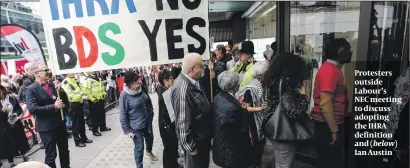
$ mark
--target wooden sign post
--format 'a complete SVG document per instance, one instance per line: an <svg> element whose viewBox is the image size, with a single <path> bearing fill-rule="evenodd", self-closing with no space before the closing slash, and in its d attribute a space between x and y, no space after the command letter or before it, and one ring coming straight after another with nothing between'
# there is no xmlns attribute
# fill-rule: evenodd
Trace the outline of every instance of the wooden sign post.
<svg viewBox="0 0 410 168"><path fill-rule="evenodd" d="M60 96L59 89L61 89L61 82L58 88L56 86L56 90L58 99L56 100L61 100ZM60 109L60 112L62 121L64 121L64 116L63 109ZM53 77L55 81L57 80L56 76Z"/></svg>

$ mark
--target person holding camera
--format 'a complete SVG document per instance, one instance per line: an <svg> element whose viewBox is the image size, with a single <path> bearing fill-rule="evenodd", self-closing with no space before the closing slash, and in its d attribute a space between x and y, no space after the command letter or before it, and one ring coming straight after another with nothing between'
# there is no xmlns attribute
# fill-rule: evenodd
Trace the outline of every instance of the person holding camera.
<svg viewBox="0 0 410 168"><path fill-rule="evenodd" d="M17 99L6 92L8 92L4 86L0 85L0 102L1 100L0 109L0 141L0 158L8 159L8 161L11 167L15 166L13 158L17 155L22 155L23 161L27 161L30 159L25 155L30 148L26 137L22 123L20 119L22 115L22 110Z"/></svg>

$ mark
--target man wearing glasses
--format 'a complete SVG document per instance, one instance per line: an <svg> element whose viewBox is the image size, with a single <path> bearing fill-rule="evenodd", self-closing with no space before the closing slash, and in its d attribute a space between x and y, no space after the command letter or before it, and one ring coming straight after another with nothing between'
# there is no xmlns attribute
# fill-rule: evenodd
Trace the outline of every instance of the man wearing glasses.
<svg viewBox="0 0 410 168"><path fill-rule="evenodd" d="M25 92L27 106L29 111L36 118L36 129L39 133L45 148L45 163L52 168L56 168L55 160L57 156L56 144L58 147L60 162L60 168L70 168L67 132L65 124L61 117L60 109L64 107L63 101L59 99L54 84L47 81L47 76L50 72L46 64L33 63L29 68L35 77L35 82L29 86L27 88Z"/></svg>
<svg viewBox="0 0 410 168"><path fill-rule="evenodd" d="M163 95L165 91L166 91L173 85L174 81L171 71L163 71L158 74L158 78L161 85L159 86L158 93L158 104L159 110L158 121L160 134L164 146L163 155L163 168L175 168L182 167L182 165L180 166L177 161L179 156L178 151L178 141L177 136L175 130L175 124L173 120L172 120L168 111L167 106L165 102L166 101L170 102L170 100L165 100ZM167 97L170 98L170 96Z"/></svg>

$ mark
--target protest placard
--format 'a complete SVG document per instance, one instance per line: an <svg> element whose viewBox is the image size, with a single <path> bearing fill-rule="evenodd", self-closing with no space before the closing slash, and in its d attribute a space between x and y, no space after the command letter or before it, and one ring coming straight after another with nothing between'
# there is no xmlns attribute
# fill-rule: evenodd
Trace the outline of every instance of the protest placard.
<svg viewBox="0 0 410 168"><path fill-rule="evenodd" d="M172 89L168 89L161 95L163 96L166 107L167 110L172 124L173 122L174 124L175 119L175 115L173 106L171 100L172 99L171 96L171 92L170 90Z"/></svg>
<svg viewBox="0 0 410 168"><path fill-rule="evenodd" d="M131 67L180 62L184 55L191 52L199 53L205 59L209 59L209 43L208 0L91 0L46 0L41 1L43 21L51 60L56 74L72 73Z"/></svg>

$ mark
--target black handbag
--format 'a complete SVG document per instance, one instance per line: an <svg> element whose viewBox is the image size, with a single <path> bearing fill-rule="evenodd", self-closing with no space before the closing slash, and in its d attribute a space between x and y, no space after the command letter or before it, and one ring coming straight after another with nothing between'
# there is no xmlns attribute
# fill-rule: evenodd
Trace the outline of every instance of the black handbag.
<svg viewBox="0 0 410 168"><path fill-rule="evenodd" d="M274 113L269 114L266 119L267 119L264 127L266 136L268 138L275 141L292 140L314 140L315 135L314 134L314 123L307 114L297 120L292 119L288 118L284 111L282 102L281 97L282 96L281 89L282 79L279 85L279 103Z"/></svg>

